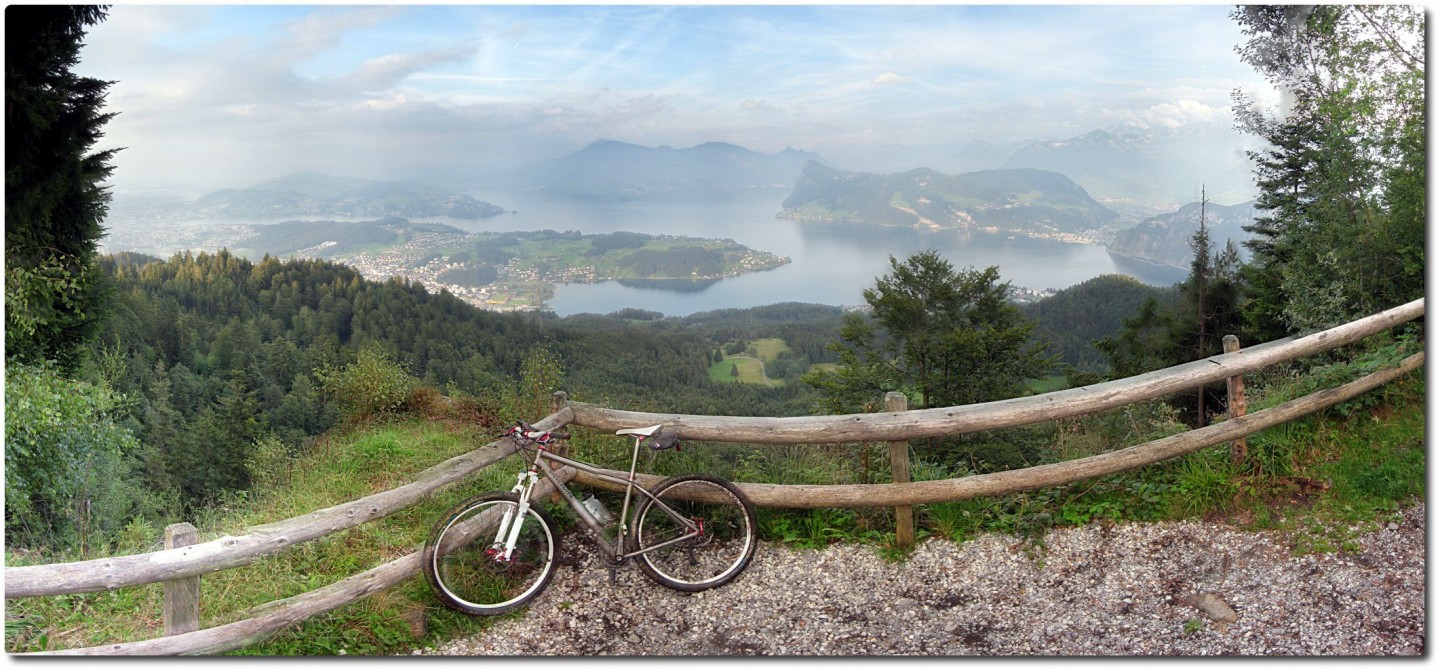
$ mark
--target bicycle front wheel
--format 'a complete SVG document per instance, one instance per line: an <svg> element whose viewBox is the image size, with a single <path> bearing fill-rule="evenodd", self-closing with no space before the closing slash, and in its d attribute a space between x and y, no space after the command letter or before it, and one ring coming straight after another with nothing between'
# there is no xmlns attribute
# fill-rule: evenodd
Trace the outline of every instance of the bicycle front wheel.
<svg viewBox="0 0 1440 671"><path fill-rule="evenodd" d="M428 539L422 556L424 573L438 597L450 608L472 615L494 615L514 610L536 597L549 583L555 571L555 528L547 514L538 507L529 507L525 515L516 520L519 498L515 493L496 493L479 496L454 508L438 523ZM515 537L514 550L506 558L505 549L509 537Z"/></svg>
<svg viewBox="0 0 1440 671"><path fill-rule="evenodd" d="M684 475L665 480L653 491L660 503L644 496L635 513L630 542L634 551L641 551L639 566L646 575L660 584L680 591L695 592L721 586L731 581L747 567L756 550L756 524L752 505L734 485L718 478L704 475ZM698 531L676 519L675 515L693 522Z"/></svg>

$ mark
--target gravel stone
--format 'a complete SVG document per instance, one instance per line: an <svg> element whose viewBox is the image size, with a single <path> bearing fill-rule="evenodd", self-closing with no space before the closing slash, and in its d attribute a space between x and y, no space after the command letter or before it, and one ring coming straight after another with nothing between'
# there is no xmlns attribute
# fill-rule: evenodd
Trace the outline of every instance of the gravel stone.
<svg viewBox="0 0 1440 671"><path fill-rule="evenodd" d="M522 617L501 622L479 635L412 652L417 655L822 656L1080 656L1205 656L1209 655L1422 656L1425 652L1425 510L1423 504L1403 511L1402 520L1354 538L1360 549L1353 554L1292 556L1280 535L1203 522L1101 525L1056 530L1046 535L1043 555L1027 557L1016 537L990 533L962 544L928 538L902 563L890 563L865 546L837 545L820 550L799 550L763 543L750 567L728 586L694 594L678 593L651 582L630 565L619 570L615 585L589 540L574 536L561 541L562 560L552 583ZM1215 597L1234 611L1235 622L1205 620L1187 598L1199 594Z"/></svg>

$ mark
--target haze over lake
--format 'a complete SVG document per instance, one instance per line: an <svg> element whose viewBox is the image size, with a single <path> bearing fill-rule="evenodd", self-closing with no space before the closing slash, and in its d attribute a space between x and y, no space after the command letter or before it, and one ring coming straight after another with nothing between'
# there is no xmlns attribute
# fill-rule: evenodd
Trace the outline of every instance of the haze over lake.
<svg viewBox="0 0 1440 671"><path fill-rule="evenodd" d="M779 268L711 282L610 282L559 285L549 307L561 316L582 313L608 313L628 307L676 315L726 308L740 308L791 301L837 305L862 305L861 291L889 270L889 255L901 258L922 250L935 249L957 268L999 266L1002 278L1014 286L1038 289L1065 288L1102 274L1123 273L1157 286L1167 286L1184 278L1184 271L1113 258L1103 247L961 230L926 231L863 225L804 224L775 218L785 194L777 191L705 200L596 203L552 199L529 193L474 193L476 197L518 212L479 220L443 220L465 230L577 230L585 234L623 231L730 239L753 248L788 256L792 262Z"/></svg>

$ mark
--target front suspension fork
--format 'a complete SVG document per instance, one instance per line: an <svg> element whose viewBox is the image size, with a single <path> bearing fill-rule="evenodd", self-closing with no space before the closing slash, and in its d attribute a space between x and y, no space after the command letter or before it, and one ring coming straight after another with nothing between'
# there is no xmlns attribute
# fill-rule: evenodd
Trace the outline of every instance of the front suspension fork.
<svg viewBox="0 0 1440 671"><path fill-rule="evenodd" d="M529 500L531 491L539 479L533 467L518 474L516 485L510 490L519 496L516 508L507 510L502 519L491 547L493 554L501 561L509 562L518 540L525 516L528 512L530 505Z"/></svg>

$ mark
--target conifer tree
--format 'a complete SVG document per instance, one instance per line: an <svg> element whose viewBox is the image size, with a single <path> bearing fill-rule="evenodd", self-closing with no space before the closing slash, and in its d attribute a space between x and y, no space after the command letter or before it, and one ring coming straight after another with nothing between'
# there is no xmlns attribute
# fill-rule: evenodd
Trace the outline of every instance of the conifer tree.
<svg viewBox="0 0 1440 671"><path fill-rule="evenodd" d="M841 360L840 371L811 373L802 379L826 392L830 411L857 410L856 404L878 401L878 392L901 390L915 394L921 408L969 404L1019 396L1026 380L1044 376L1054 363L1045 353L1046 344L1031 340L1033 325L1008 301L1010 285L999 281L998 268L956 270L935 251L925 251L901 261L891 257L892 272L877 279L875 287L862 291L873 315L873 322L848 314L839 341L831 345Z"/></svg>
<svg viewBox="0 0 1440 671"><path fill-rule="evenodd" d="M1249 244L1255 254L1247 274L1253 285L1246 311L1264 340L1289 332L1335 325L1424 295L1425 123L1425 13L1419 8L1400 5L1246 5L1231 13L1248 39L1236 49L1241 58L1287 95L1284 113L1270 114L1240 93L1235 94L1238 127L1269 142L1270 147L1254 154L1261 216L1251 229L1258 236Z"/></svg>
<svg viewBox="0 0 1440 671"><path fill-rule="evenodd" d="M109 195L100 184L111 174L114 149L91 153L112 113L101 111L110 82L74 75L85 29L105 19L106 8L95 6L12 6L6 8L6 196L5 204L6 356L21 361L57 360L73 367L83 344L95 333L103 311L101 274L94 263Z"/></svg>

